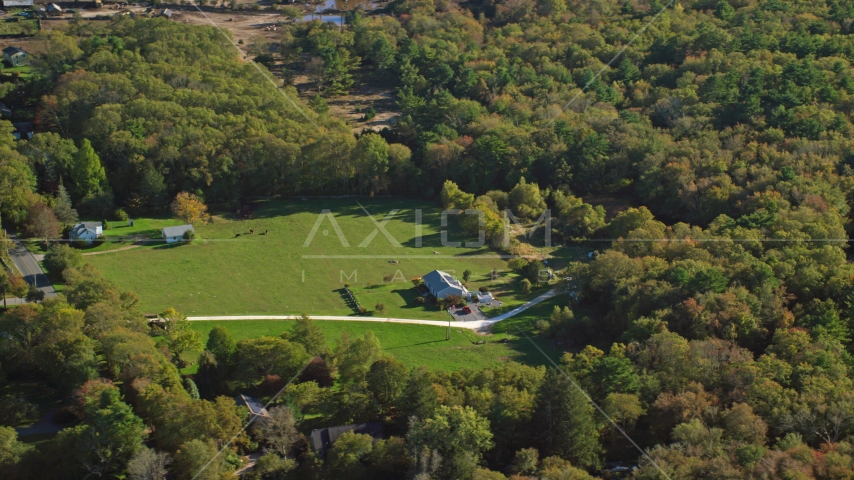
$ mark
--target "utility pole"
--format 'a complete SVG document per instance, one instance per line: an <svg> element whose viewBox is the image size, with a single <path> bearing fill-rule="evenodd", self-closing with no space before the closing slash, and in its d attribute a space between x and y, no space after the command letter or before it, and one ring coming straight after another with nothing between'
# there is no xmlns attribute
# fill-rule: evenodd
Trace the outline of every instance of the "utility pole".
<svg viewBox="0 0 854 480"><path fill-rule="evenodd" d="M450 340L451 325L451 321L450 306L447 310L448 318L448 325L446 335L446 340Z"/></svg>

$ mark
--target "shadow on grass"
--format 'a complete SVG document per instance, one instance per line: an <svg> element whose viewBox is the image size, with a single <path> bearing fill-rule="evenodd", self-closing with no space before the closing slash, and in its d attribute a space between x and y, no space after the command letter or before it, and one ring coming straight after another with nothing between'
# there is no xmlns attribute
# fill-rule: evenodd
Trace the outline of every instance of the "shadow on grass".
<svg viewBox="0 0 854 480"><path fill-rule="evenodd" d="M436 340L423 342L400 346L395 347L385 348L383 349L384 351L402 349L402 348L406 348L423 345L438 343L446 342L448 341L443 339L441 340Z"/></svg>

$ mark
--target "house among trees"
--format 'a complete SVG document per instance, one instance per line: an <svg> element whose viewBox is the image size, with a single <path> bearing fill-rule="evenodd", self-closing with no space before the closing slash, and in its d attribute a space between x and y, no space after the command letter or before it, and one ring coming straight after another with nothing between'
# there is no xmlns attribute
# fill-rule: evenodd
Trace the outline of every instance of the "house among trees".
<svg viewBox="0 0 854 480"><path fill-rule="evenodd" d="M82 222L73 226L69 234L69 239L73 241L77 240L86 242L87 243L91 243L96 239L103 236L103 228L101 222Z"/></svg>
<svg viewBox="0 0 854 480"><path fill-rule="evenodd" d="M268 417L269 413L262 403L259 400L252 397L240 394L234 397L234 399L238 406L243 406L248 409L251 418L258 417Z"/></svg>
<svg viewBox="0 0 854 480"><path fill-rule="evenodd" d="M30 60L30 55L25 51L18 47L10 46L2 49L3 55L3 60L10 64L13 67L15 67L28 64Z"/></svg>
<svg viewBox="0 0 854 480"><path fill-rule="evenodd" d="M8 118L12 116L12 110L7 106L3 103L0 103L0 118Z"/></svg>
<svg viewBox="0 0 854 480"><path fill-rule="evenodd" d="M460 282L456 280L449 274L438 270L435 270L422 277L424 284L432 295L438 299L443 299L450 295L456 295L462 298L467 298L470 294L464 285Z"/></svg>
<svg viewBox="0 0 854 480"><path fill-rule="evenodd" d="M168 243L174 243L182 241L186 239L187 232L194 232L194 229L192 225L187 224L187 225L176 226L170 227L164 227L162 230L162 238Z"/></svg>
<svg viewBox="0 0 854 480"><path fill-rule="evenodd" d="M330 449L339 437L346 432L352 432L356 434L366 434L371 436L375 440L381 439L383 434L381 422L369 422L367 423L353 424L341 426L330 427L322 429L314 429L311 433L311 445L313 450L321 456L329 449Z"/></svg>

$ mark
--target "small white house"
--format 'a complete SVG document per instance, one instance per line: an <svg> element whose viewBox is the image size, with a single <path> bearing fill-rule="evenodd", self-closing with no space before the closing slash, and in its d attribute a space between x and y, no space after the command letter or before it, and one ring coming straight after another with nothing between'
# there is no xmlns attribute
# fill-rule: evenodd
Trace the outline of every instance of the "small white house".
<svg viewBox="0 0 854 480"><path fill-rule="evenodd" d="M192 225L187 224L187 225L176 226L170 227L164 227L162 230L162 238L168 243L174 243L179 242L184 240L185 233L189 231L194 233L194 229Z"/></svg>
<svg viewBox="0 0 854 480"><path fill-rule="evenodd" d="M81 240L87 243L92 243L96 239L103 236L103 228L101 222L84 222L74 225L69 233L69 239L73 241L76 240Z"/></svg>

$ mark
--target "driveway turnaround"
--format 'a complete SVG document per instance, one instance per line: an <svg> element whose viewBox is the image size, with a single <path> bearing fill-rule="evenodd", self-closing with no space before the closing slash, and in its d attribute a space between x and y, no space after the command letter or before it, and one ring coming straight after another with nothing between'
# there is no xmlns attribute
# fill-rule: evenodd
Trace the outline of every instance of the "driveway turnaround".
<svg viewBox="0 0 854 480"><path fill-rule="evenodd" d="M559 293L555 290L551 290L508 312L490 319L460 322L451 322L451 326L457 328L464 328L474 330L481 330L501 321L514 316L541 302L553 297ZM329 321L348 321L392 323L448 326L448 321L395 318L365 317L355 316L317 316L308 314L312 320ZM297 315L247 315L245 316L192 316L187 319L191 321L214 321L237 320L293 320L301 317Z"/></svg>
<svg viewBox="0 0 854 480"><path fill-rule="evenodd" d="M13 241L15 246L9 250L10 257L21 274L28 283L36 286L45 293L45 298L55 298L57 295L55 290L40 266L34 257L24 246L20 239L13 235L9 235L9 239Z"/></svg>

